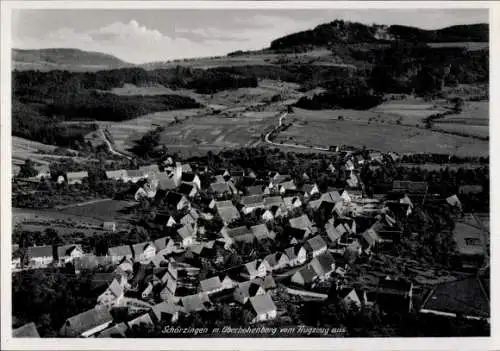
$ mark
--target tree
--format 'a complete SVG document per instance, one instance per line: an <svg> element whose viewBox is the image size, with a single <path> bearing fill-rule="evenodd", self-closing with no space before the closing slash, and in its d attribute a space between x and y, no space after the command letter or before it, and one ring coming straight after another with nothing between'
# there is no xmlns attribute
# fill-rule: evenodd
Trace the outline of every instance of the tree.
<svg viewBox="0 0 500 351"><path fill-rule="evenodd" d="M28 178L33 177L38 175L38 172L33 161L29 159L26 159L24 163L20 166L20 170L18 174L19 177L24 178Z"/></svg>

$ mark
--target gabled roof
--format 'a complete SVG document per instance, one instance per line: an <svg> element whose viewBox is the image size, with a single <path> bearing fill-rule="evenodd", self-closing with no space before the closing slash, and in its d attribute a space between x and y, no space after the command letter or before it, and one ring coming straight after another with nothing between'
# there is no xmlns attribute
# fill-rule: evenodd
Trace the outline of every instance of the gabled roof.
<svg viewBox="0 0 500 351"><path fill-rule="evenodd" d="M313 225L309 218L306 214L304 214L300 216L295 218L291 218L289 221L290 227L298 229L306 230L307 229L312 230Z"/></svg>
<svg viewBox="0 0 500 351"><path fill-rule="evenodd" d="M340 238L342 234L338 231L337 230L333 224L333 220L329 220L325 225L325 228L327 235L332 242L334 242Z"/></svg>
<svg viewBox="0 0 500 351"><path fill-rule="evenodd" d="M283 198L280 196L272 196L270 197L264 198L264 206L267 207L279 206L283 206L284 204Z"/></svg>
<svg viewBox="0 0 500 351"><path fill-rule="evenodd" d="M335 263L335 259L334 258L329 252L326 252L320 255L319 255L312 260L309 265L312 268L316 275L321 276L333 271Z"/></svg>
<svg viewBox="0 0 500 351"><path fill-rule="evenodd" d="M283 183L288 180L292 178L291 177L289 174L282 174L284 175L277 174L276 176L272 177L275 184L278 184Z"/></svg>
<svg viewBox="0 0 500 351"><path fill-rule="evenodd" d="M154 240L153 244L154 244L158 251L160 251L166 248L169 241L170 241L170 237L161 237L163 238L159 238L155 240Z"/></svg>
<svg viewBox="0 0 500 351"><path fill-rule="evenodd" d="M296 186L293 180L288 181L284 182L278 184L279 187L284 189L287 190L295 190L296 188Z"/></svg>
<svg viewBox="0 0 500 351"><path fill-rule="evenodd" d="M155 246L150 242L141 242L143 243L139 243L132 245L132 250L134 254L134 257L138 257L139 255L143 254L147 247L150 246Z"/></svg>
<svg viewBox="0 0 500 351"><path fill-rule="evenodd" d="M263 193L263 186L261 185L253 185L255 186L250 186L246 187L247 194L250 196L253 195L262 195Z"/></svg>
<svg viewBox="0 0 500 351"><path fill-rule="evenodd" d="M227 182L218 182L216 183L212 183L210 186L211 190L215 193L220 194L224 193L229 192L231 191L229 186Z"/></svg>
<svg viewBox="0 0 500 351"><path fill-rule="evenodd" d="M243 298L247 298L255 296L260 288L261 288L261 285L257 283L257 282L253 280L248 280L250 281L245 281L239 284L235 291L237 291L241 294Z"/></svg>
<svg viewBox="0 0 500 351"><path fill-rule="evenodd" d="M314 183L306 183L308 184L304 184L301 189L303 191L306 193L310 193L316 186L317 189L317 185Z"/></svg>
<svg viewBox="0 0 500 351"><path fill-rule="evenodd" d="M123 169L118 169L120 170L115 170L107 171L105 172L108 179L112 179L123 178L127 176L127 171Z"/></svg>
<svg viewBox="0 0 500 351"><path fill-rule="evenodd" d="M226 207L232 207L233 205L232 201L230 200L227 200L223 201L217 201L216 200L215 205L217 208Z"/></svg>
<svg viewBox="0 0 500 351"><path fill-rule="evenodd" d="M223 220L224 221L229 223L233 220L240 218L240 215L237 209L231 204L230 206L218 207L217 206L217 211L219 215Z"/></svg>
<svg viewBox="0 0 500 351"><path fill-rule="evenodd" d="M173 175L161 174L158 177L158 187L162 190L171 190L176 188L178 186L173 178Z"/></svg>
<svg viewBox="0 0 500 351"><path fill-rule="evenodd" d="M288 259L284 253L280 252L274 252L276 253L272 253L266 256L264 259L271 267L275 267L282 258L283 257L285 257L288 262Z"/></svg>
<svg viewBox="0 0 500 351"><path fill-rule="evenodd" d="M130 328L131 328L135 325L139 326L139 325L143 324L152 325L154 324L149 313L145 313L143 314L128 322L127 322Z"/></svg>
<svg viewBox="0 0 500 351"><path fill-rule="evenodd" d="M270 313L277 310L275 309L277 309L270 295L266 293L267 294L257 295L253 297L250 297L250 303L253 308L253 309L257 315L265 314Z"/></svg>
<svg viewBox="0 0 500 351"><path fill-rule="evenodd" d="M166 314L169 315L173 315L178 312L180 312L184 309L181 306L164 301L158 304L154 305L151 309L152 314L156 317L157 320L160 321L164 318L161 317Z"/></svg>
<svg viewBox="0 0 500 351"><path fill-rule="evenodd" d="M194 186L190 184L184 183L183 183L179 186L178 191L179 193L185 195L185 196L189 196L193 190L194 188Z"/></svg>
<svg viewBox="0 0 500 351"><path fill-rule="evenodd" d="M123 288L115 278L112 282L108 288L108 289L114 296L118 297L122 295L123 293Z"/></svg>
<svg viewBox="0 0 500 351"><path fill-rule="evenodd" d="M40 336L37 330L36 326L34 322L33 322L26 324L16 329L13 329L12 333L12 337L15 338L30 338L28 337L35 338L39 338Z"/></svg>
<svg viewBox="0 0 500 351"><path fill-rule="evenodd" d="M329 202L336 203L341 200L341 196L338 191L329 191L331 192L323 193L320 198L323 201Z"/></svg>
<svg viewBox="0 0 500 351"><path fill-rule="evenodd" d="M292 246L285 249L285 253L287 257L291 260L295 259L300 251L302 248L303 250L303 246L299 244Z"/></svg>
<svg viewBox="0 0 500 351"><path fill-rule="evenodd" d="M258 272L258 269L262 263L262 260L258 259L259 260L254 260L245 264L245 268L246 268L249 274L254 274Z"/></svg>
<svg viewBox="0 0 500 351"><path fill-rule="evenodd" d="M63 336L76 337L87 331L92 329L107 322L111 322L113 319L111 315L107 306L97 306L94 308L89 310L68 318L61 329L61 333Z"/></svg>
<svg viewBox="0 0 500 351"><path fill-rule="evenodd" d="M221 288L222 284L220 279L219 276L213 276L213 277L203 280L200 281L200 285L202 292L210 292Z"/></svg>
<svg viewBox="0 0 500 351"><path fill-rule="evenodd" d="M302 280L306 283L312 283L314 280L316 276L316 274L312 268L308 265L308 266L303 267L294 274L295 275L296 274L302 277Z"/></svg>
<svg viewBox="0 0 500 351"><path fill-rule="evenodd" d="M126 170L127 174L127 176L132 178L141 177L142 177L142 172L140 170L136 169Z"/></svg>
<svg viewBox="0 0 500 351"><path fill-rule="evenodd" d="M241 199L241 204L243 204L245 206L256 206L258 205L263 206L263 196L261 195L252 195L250 196L243 196Z"/></svg>
<svg viewBox="0 0 500 351"><path fill-rule="evenodd" d="M185 239L191 237L196 234L196 233L193 226L191 224L187 224L177 230L177 232L182 239Z"/></svg>
<svg viewBox="0 0 500 351"><path fill-rule="evenodd" d="M184 197L183 195L177 192L169 191L171 192L168 192L165 198L166 203L173 205L177 205Z"/></svg>
<svg viewBox="0 0 500 351"><path fill-rule="evenodd" d="M315 251L319 250L326 247L327 245L326 243L321 236L317 235L307 240L307 243L312 250Z"/></svg>
<svg viewBox="0 0 500 351"><path fill-rule="evenodd" d="M77 172L67 172L66 175L68 181L71 180L77 179L81 179L89 176L87 171L79 171Z"/></svg>
<svg viewBox="0 0 500 351"><path fill-rule="evenodd" d="M182 178L181 178L183 182L193 182L197 176L195 173L184 173L183 171L182 176Z"/></svg>
<svg viewBox="0 0 500 351"><path fill-rule="evenodd" d="M270 236L269 231L266 225L264 224L260 224L253 226L250 228L252 233L253 233L254 237L258 240L268 239Z"/></svg>
<svg viewBox="0 0 500 351"><path fill-rule="evenodd" d="M300 198L296 196L290 196L292 197L287 197L283 198L284 203L286 207L290 207L293 206L296 201L300 201Z"/></svg>
<svg viewBox="0 0 500 351"><path fill-rule="evenodd" d="M439 284L434 288L424 302L421 309L467 316L483 318L489 318L490 314L490 302L485 290L480 280L474 276L466 279Z"/></svg>
<svg viewBox="0 0 500 351"><path fill-rule="evenodd" d="M185 296L181 298L182 305L184 308L185 312L189 313L190 312L195 312L197 311L206 310L208 306L206 305L211 304L209 299L207 295L205 294L194 294L196 295L191 295Z"/></svg>
<svg viewBox="0 0 500 351"><path fill-rule="evenodd" d="M53 247L49 245L45 246L40 246L28 247L27 250L27 254L29 258L48 257L53 257Z"/></svg>

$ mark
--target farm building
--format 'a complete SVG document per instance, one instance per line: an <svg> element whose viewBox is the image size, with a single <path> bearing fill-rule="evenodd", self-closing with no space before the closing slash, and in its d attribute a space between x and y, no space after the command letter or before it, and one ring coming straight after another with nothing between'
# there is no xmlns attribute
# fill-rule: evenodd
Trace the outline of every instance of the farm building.
<svg viewBox="0 0 500 351"><path fill-rule="evenodd" d="M88 177L88 172L86 171L81 171L79 172L68 172L66 175L67 183L71 185L72 184L81 184L83 179Z"/></svg>
<svg viewBox="0 0 500 351"><path fill-rule="evenodd" d="M277 309L270 295L266 293L266 294L254 296L249 299L252 308L252 312L256 315L252 321L254 323L275 319L277 315Z"/></svg>
<svg viewBox="0 0 500 351"><path fill-rule="evenodd" d="M104 222L103 225L103 230L114 232L116 231L116 223L114 222Z"/></svg>
<svg viewBox="0 0 500 351"><path fill-rule="evenodd" d="M104 330L112 324L113 318L110 313L108 307L104 306L97 306L97 307L74 316L67 319L60 331L60 335L66 337L90 337Z"/></svg>

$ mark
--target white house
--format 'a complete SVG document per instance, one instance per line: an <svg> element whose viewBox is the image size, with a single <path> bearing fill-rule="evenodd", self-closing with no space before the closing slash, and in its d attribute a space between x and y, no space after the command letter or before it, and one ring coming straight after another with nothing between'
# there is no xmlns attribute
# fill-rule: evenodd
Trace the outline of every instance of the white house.
<svg viewBox="0 0 500 351"><path fill-rule="evenodd" d="M196 237L197 229L197 225L187 224L189 225L185 225L177 230L177 234L179 235L181 242L182 247L188 247L192 245Z"/></svg>
<svg viewBox="0 0 500 351"><path fill-rule="evenodd" d="M233 292L233 297L236 302L243 304L247 303L250 298L258 295L262 295L266 293L264 288L255 281L250 280L241 283L237 286Z"/></svg>
<svg viewBox="0 0 500 351"><path fill-rule="evenodd" d="M29 266L34 268L38 268L45 267L54 261L54 250L52 246L48 245L49 246L36 246L27 248L26 252L29 262Z"/></svg>
<svg viewBox="0 0 500 351"><path fill-rule="evenodd" d="M245 270L248 275L249 275L249 279L254 279L258 277L265 277L267 273L267 272L272 270L268 263L266 261L260 260L255 260L245 264Z"/></svg>
<svg viewBox="0 0 500 351"><path fill-rule="evenodd" d="M152 259L156 254L156 248L153 243L149 242L144 242L132 245L133 257L135 261L147 261Z"/></svg>
<svg viewBox="0 0 500 351"><path fill-rule="evenodd" d="M124 288L126 284L126 280L125 276L121 276L118 281L115 277L112 282L108 287L105 292L100 295L97 299L97 303L101 305L105 305L110 306L114 305L119 304L124 295Z"/></svg>
<svg viewBox="0 0 500 351"><path fill-rule="evenodd" d="M301 245L296 245L285 249L285 254L289 262L289 266L295 266L300 265L306 262L307 258L307 253L305 248Z"/></svg>
<svg viewBox="0 0 500 351"><path fill-rule="evenodd" d="M182 173L181 179L182 183L190 184L194 186L198 189L201 189L201 181L197 174L193 173Z"/></svg>
<svg viewBox="0 0 500 351"><path fill-rule="evenodd" d="M83 256L84 254L83 249L82 251L81 245L75 245L72 244L68 245L64 245L57 247L57 256L60 264L61 263L65 263L72 262L75 258L79 258Z"/></svg>
<svg viewBox="0 0 500 351"><path fill-rule="evenodd" d="M270 295L266 293L267 294L257 295L253 297L251 296L249 300L254 312L255 316L252 321L252 323L261 322L269 320L275 319L277 315L277 309Z"/></svg>

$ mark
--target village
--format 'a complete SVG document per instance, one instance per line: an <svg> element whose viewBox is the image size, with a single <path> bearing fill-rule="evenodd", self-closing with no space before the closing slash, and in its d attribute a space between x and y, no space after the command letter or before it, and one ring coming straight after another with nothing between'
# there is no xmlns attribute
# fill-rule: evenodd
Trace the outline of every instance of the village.
<svg viewBox="0 0 500 351"><path fill-rule="evenodd" d="M386 192L370 192L361 175L364 169L375 171L399 161L401 155L353 148L344 151L338 148L335 157L323 156L319 172L287 173L264 168L234 166L222 168L215 166L210 157L186 161L169 156L158 162L135 169L106 170L107 181L131 185L139 215L157 224L148 240L107 247L106 251L86 250L77 242L61 245L13 246L12 270L20 272L68 267L77 275L87 270L94 270L94 281L98 295L94 307L66 319L58 332L60 337L126 337L132 335L158 335L169 326L201 326L205 315L213 319L209 325L222 329L229 326L268 325L295 325L306 317L296 318L297 306L311 302L333 303L346 316L358 315L375 309L384 315L416 313L454 319L459 318L475 321L489 321L489 268L488 263L489 231L475 214L463 212L461 197L478 189L477 185L461 185L457 193L433 194L425 181L394 180ZM416 210L428 203L438 203L453 215L454 270L426 266L397 252L400 244L408 235L414 239L425 234L409 231L409 223ZM85 170L58 176L55 183L80 184L89 176ZM38 335L35 324L30 322L14 330L14 335ZM116 221L104 221L102 227L103 232L120 233ZM320 186L316 179L336 177L336 186ZM214 336L209 329L206 333L181 334L177 336ZM332 316L329 324L339 327L343 324Z"/></svg>

